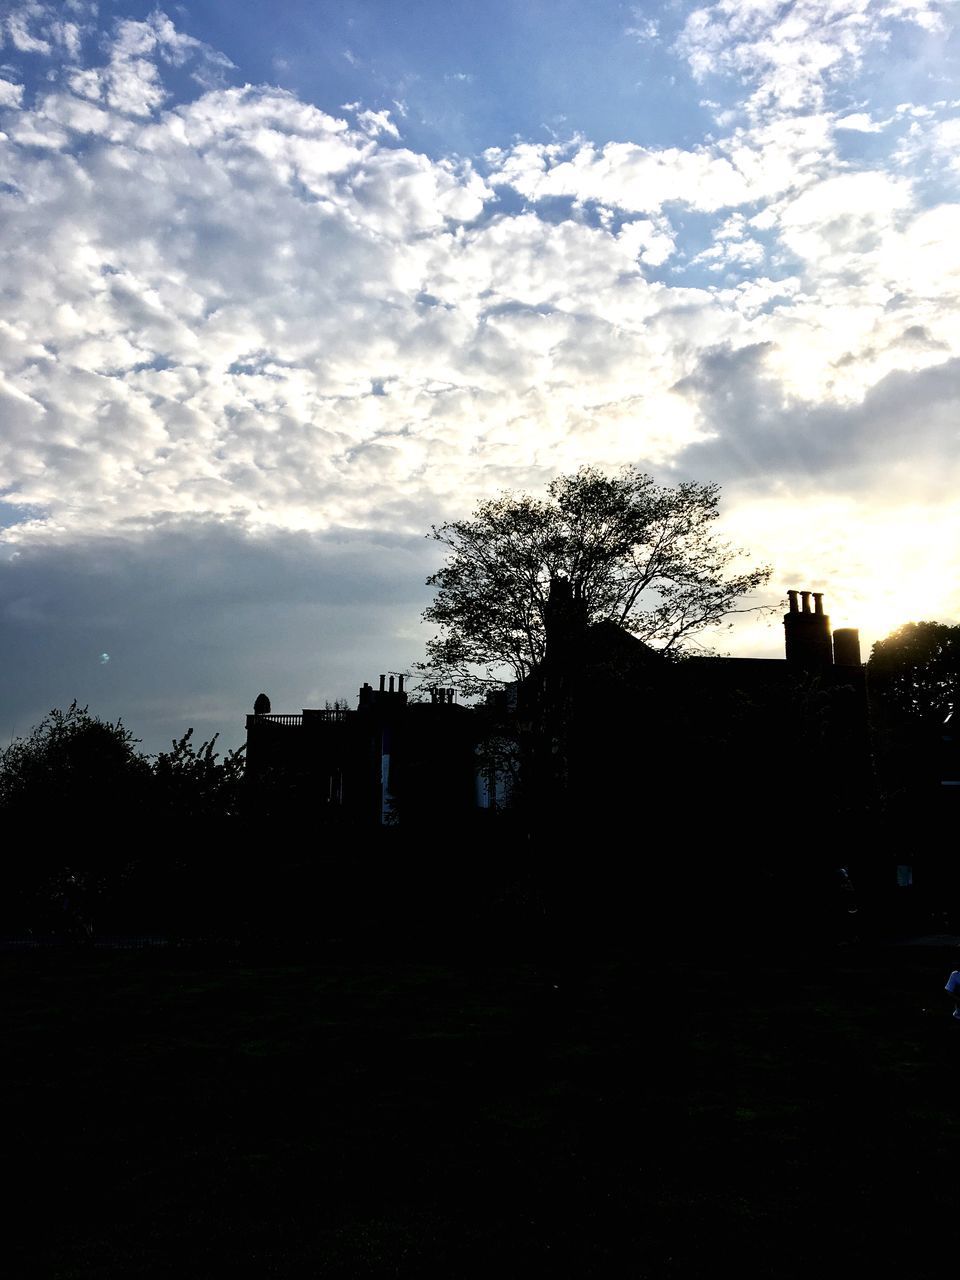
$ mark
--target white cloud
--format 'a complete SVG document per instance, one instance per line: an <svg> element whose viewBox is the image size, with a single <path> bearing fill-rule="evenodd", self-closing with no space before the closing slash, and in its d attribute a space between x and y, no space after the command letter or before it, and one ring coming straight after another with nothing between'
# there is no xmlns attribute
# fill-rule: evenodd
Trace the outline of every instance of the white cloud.
<svg viewBox="0 0 960 1280"><path fill-rule="evenodd" d="M144 116L152 113L162 102L165 96L156 64L141 58L118 57L114 59L105 75L107 101L111 107L124 113Z"/></svg>
<svg viewBox="0 0 960 1280"><path fill-rule="evenodd" d="M898 23L909 23L931 34L944 28L943 9L932 0L798 0L786 7L777 0L718 0L712 4L695 9L688 17L676 46L698 81L717 74L730 74L753 89L746 105L755 113L772 111L805 112L822 110L830 86L846 82L857 72L867 49L885 44Z"/></svg>
<svg viewBox="0 0 960 1280"><path fill-rule="evenodd" d="M665 220L636 219L623 224L617 238L628 250L631 254L642 262L655 267L664 264L675 252L675 238Z"/></svg>
<svg viewBox="0 0 960 1280"><path fill-rule="evenodd" d="M657 42L659 35L659 24L657 20L646 14L642 8L638 6L632 10L632 23L625 28L625 34L634 38L641 44Z"/></svg>
<svg viewBox="0 0 960 1280"><path fill-rule="evenodd" d="M928 278L952 233L950 213L916 215L909 182L869 173L833 173L829 118L807 117L741 131L699 150L521 147L494 158L494 174L529 192L605 197L606 223L548 222L532 211L479 218L493 192L468 164L438 161L384 141L279 91L221 90L141 121L100 98L89 76L77 84L87 95L47 94L23 120L55 153L43 167L30 152L13 152L7 179L28 197L9 204L4 228L16 317L3 349L7 394L19 407L2 459L15 501L48 511L58 527L82 530L202 514L252 525L313 529L366 520L412 529L493 482L532 482L584 460L668 462L713 427L690 400L674 390L713 344L769 342L768 370L790 392L850 398L889 371L943 359L960 341L928 302L904 303L896 319L883 319L892 293L877 284L898 252L911 266L890 276L902 291ZM718 224L702 266L755 271L767 251L755 234L760 223L803 267L803 279L746 281L734 288L688 288L646 282L640 268L673 262L677 230L659 212L618 223L608 209L684 200L699 210L736 202L753 208L764 192L776 194L763 219L735 211ZM63 150L71 130L99 139L80 156ZM932 337L928 345L899 341L917 325ZM836 352L849 349L854 358L838 371Z"/></svg>
<svg viewBox="0 0 960 1280"><path fill-rule="evenodd" d="M960 116L947 113L956 109L954 104L947 104L947 112L932 109L921 112L916 107L903 114L910 116L910 123L905 134L901 136L892 158L899 168L929 173L954 174L960 173L960 156L957 149L960 144Z"/></svg>
<svg viewBox="0 0 960 1280"><path fill-rule="evenodd" d="M19 107L23 94L23 86L4 79L0 77L0 107Z"/></svg>
<svg viewBox="0 0 960 1280"><path fill-rule="evenodd" d="M48 95L37 104L35 111L36 123L43 121L62 126L77 133L96 134L115 140L130 136L132 125L111 112L86 99L64 93Z"/></svg>
<svg viewBox="0 0 960 1280"><path fill-rule="evenodd" d="M675 148L651 149L631 143L609 143L601 149L583 141L572 148L558 144L521 144L503 157L497 165L496 177L532 200L565 195L580 200L594 200L636 211L656 212L667 202L680 201L708 211L742 203L749 198L743 175L722 155L705 146L686 151Z"/></svg>
<svg viewBox="0 0 960 1280"><path fill-rule="evenodd" d="M81 53L82 29L77 23L66 21L52 23L51 31L56 43L62 47L69 58L76 59Z"/></svg>
<svg viewBox="0 0 960 1280"><path fill-rule="evenodd" d="M67 82L71 90L77 95L91 100L98 101L103 97L103 86L101 74L98 70L92 68L72 70L67 76Z"/></svg>
<svg viewBox="0 0 960 1280"><path fill-rule="evenodd" d="M48 54L51 52L51 43L31 31L32 21L41 14L41 5L25 5L6 17L6 36L15 49L21 52Z"/></svg>
<svg viewBox="0 0 960 1280"><path fill-rule="evenodd" d="M390 119L390 112L386 110L377 111L369 110L364 110L357 113L357 122L363 130L372 136L384 134L399 140L399 131L397 127Z"/></svg>
<svg viewBox="0 0 960 1280"><path fill-rule="evenodd" d="M760 493L787 475L855 475L867 503L885 445L893 447L923 389L935 402L923 448L898 455L898 483L908 497L946 442L953 382L936 376L960 355L960 207L947 193L925 208L916 157L937 154L946 168L956 150L954 107L907 104L890 125L891 145L916 144L896 171L838 155L835 132L880 128L868 110L757 114L748 125L682 148L577 140L489 152L482 172L466 161L429 157L404 144L393 116L352 103L341 119L276 88L211 88L173 106L165 95L165 67L216 61L157 15L144 23L123 23L95 67L68 61L63 74L26 102L12 84L7 146L0 154L0 241L8 300L0 326L0 469L25 522L3 536L15 544L160 528L189 519L254 529L315 531L352 526L416 532L498 487L534 486L583 462L705 467ZM787 22L780 9L755 3L730 18L753 43L741 74L767 75L762 32ZM805 4L778 38L796 49L814 9ZM498 185L512 186L527 208L495 200ZM852 6L837 0L838 23L849 22ZM723 449L737 460L724 474ZM937 468L952 483L952 462Z"/></svg>
<svg viewBox="0 0 960 1280"><path fill-rule="evenodd" d="M467 163L439 161L379 141L279 91L221 90L139 123L110 90L114 50L100 80L73 79L84 95L48 94L24 115L22 138L43 138L54 154L46 167L28 150L11 152L8 177L27 199L8 202L3 244L20 267L9 282L18 324L8 328L4 359L9 397L21 407L3 449L3 469L13 482L5 500L47 510L52 527L83 530L204 513L257 525L310 528L370 518L370 491L379 492L377 520L419 526L443 503L489 486L491 474L540 476L561 461L576 465L585 444L617 457L661 456L691 434L690 413L668 390L684 363L672 355L676 307L689 314L710 304L708 295L649 288L635 261L663 262L673 246L666 223L638 218L615 234L569 222L551 226L532 215L500 216L473 227L492 192ZM150 34L126 28L121 41L125 66L147 48ZM98 140L80 155L66 151L69 136L79 131ZM658 414L664 404L673 406L667 427Z"/></svg>
<svg viewBox="0 0 960 1280"><path fill-rule="evenodd" d="M648 148L632 143L610 143L600 148L579 138L567 143L536 144L522 143L508 151L487 152L493 179L511 186L531 200L568 195L579 201L595 201L627 210L656 213L666 204L679 203L707 213L766 200L808 184L837 163L833 149L831 120L826 114L781 119L733 131L728 137L690 148Z"/></svg>
<svg viewBox="0 0 960 1280"><path fill-rule="evenodd" d="M834 127L841 130L866 133L874 133L881 132L889 121L874 121L867 112L855 112L837 119Z"/></svg>
<svg viewBox="0 0 960 1280"><path fill-rule="evenodd" d="M46 56L59 53L72 60L79 56L83 37L90 29L98 6L94 3L80 2L51 3L46 0L22 0L5 6L7 11L0 19L0 47L6 42L18 52Z"/></svg>

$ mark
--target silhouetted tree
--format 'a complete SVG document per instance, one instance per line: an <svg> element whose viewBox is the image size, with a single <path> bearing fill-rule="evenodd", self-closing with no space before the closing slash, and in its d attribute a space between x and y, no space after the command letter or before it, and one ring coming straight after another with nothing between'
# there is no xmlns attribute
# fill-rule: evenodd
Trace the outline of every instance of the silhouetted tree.
<svg viewBox="0 0 960 1280"><path fill-rule="evenodd" d="M741 553L715 537L711 529L718 515L719 486L690 483L661 486L632 466L613 477L586 466L549 484L546 499L511 493L480 503L471 518L432 527L431 537L449 549L448 562L426 581L438 590L423 618L441 630L427 645L427 661L420 667L441 682L455 683L469 693L501 679L505 668L516 679L524 678L542 661L545 650L545 621L552 579L565 578L588 623L608 620L663 651L679 651L691 635L740 610L737 602L767 581L771 573L766 565L735 573L734 566Z"/></svg>
<svg viewBox="0 0 960 1280"><path fill-rule="evenodd" d="M137 750L137 741L119 720L114 725L92 716L75 702L65 711L54 708L25 738L14 741L0 753L0 821L3 825L6 857L2 868L5 905L18 922L79 939L88 935L101 906L128 874L141 839L152 778L149 763Z"/></svg>
<svg viewBox="0 0 960 1280"><path fill-rule="evenodd" d="M121 722L107 723L74 702L66 711L54 709L23 739L17 739L0 753L0 812L8 819L24 817L36 823L38 833L60 818L72 825L88 821L87 835L107 832L117 821L171 816L187 819L228 816L236 812L244 762L242 749L228 752L222 760L215 750L217 737L194 748L191 727L171 748L150 760L137 750L137 740Z"/></svg>
<svg viewBox="0 0 960 1280"><path fill-rule="evenodd" d="M107 919L129 928L131 919L159 919L155 903L194 899L206 886L208 899L221 888L226 874L221 863L236 855L236 842L200 838L211 826L238 813L242 795L243 751L228 752L221 761L215 750L216 737L194 748L191 729L151 761L137 750L137 741L121 722L107 723L74 702L67 710L53 709L29 734L0 751L0 817L6 839L0 902L7 906L9 922L80 938Z"/></svg>
<svg viewBox="0 0 960 1280"><path fill-rule="evenodd" d="M138 804L143 799L151 770L147 759L136 749L137 741L121 721L111 724L91 715L74 701L66 711L54 709L25 738L17 739L0 752L0 810L7 820L26 816L38 822L38 836L43 826L62 818L74 824L89 817L98 825L105 823L118 807L134 799Z"/></svg>
<svg viewBox="0 0 960 1280"><path fill-rule="evenodd" d="M214 749L219 735L195 748L192 742L193 729L189 728L180 740L173 742L171 751L158 753L153 762L154 799L163 813L185 820L229 817L237 813L241 802L245 747L229 752L221 759Z"/></svg>
<svg viewBox="0 0 960 1280"><path fill-rule="evenodd" d="M881 699L887 711L895 721L943 721L949 712L955 710L960 679L960 627L936 622L912 622L903 625L884 639L874 644L868 666L868 675L871 693Z"/></svg>

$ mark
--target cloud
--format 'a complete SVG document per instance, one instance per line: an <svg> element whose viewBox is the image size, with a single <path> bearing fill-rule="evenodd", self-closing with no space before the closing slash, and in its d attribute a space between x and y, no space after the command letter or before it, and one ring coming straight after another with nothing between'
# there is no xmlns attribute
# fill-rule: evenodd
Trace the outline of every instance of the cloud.
<svg viewBox="0 0 960 1280"><path fill-rule="evenodd" d="M23 5L7 15L5 21L5 32L8 42L19 52L50 54L51 45L49 41L34 33L33 27L38 18L46 17L40 5Z"/></svg>
<svg viewBox="0 0 960 1280"><path fill-rule="evenodd" d="M675 238L665 220L656 221L642 218L624 222L616 238L621 241L636 258L652 267L660 266L670 258L675 250Z"/></svg>
<svg viewBox="0 0 960 1280"><path fill-rule="evenodd" d="M880 133L890 121L874 121L867 112L855 112L837 119L834 125L835 129L865 133Z"/></svg>
<svg viewBox="0 0 960 1280"><path fill-rule="evenodd" d="M433 566L431 546L422 538L373 537L342 530L324 537L282 534L253 538L228 528L193 525L133 537L115 536L26 547L14 561L0 557L0 637L6 658L0 677L0 703L5 708L0 740L4 745L12 731L24 735L53 705L66 706L75 698L106 718L121 717L149 751L161 750L192 725L198 740L222 731L221 746L236 746L244 740L244 717L263 688L279 708L295 710L343 695L353 702L360 679L375 681L380 671L405 669L423 653L418 617L428 598L422 581Z"/></svg>
<svg viewBox="0 0 960 1280"><path fill-rule="evenodd" d="M390 119L390 112L386 110L377 111L365 110L357 113L357 121L361 128L371 135L385 134L398 140L400 135L396 125Z"/></svg>
<svg viewBox="0 0 960 1280"><path fill-rule="evenodd" d="M161 15L115 24L103 43L92 38L89 15L70 10L80 45L56 34L51 7L22 6L18 38L46 45L17 53L49 61L50 78L0 81L6 138L0 157L0 240L7 302L0 320L0 464L5 574L20 609L17 653L27 654L29 628L47 628L64 672L94 670L124 689L125 656L144 644L156 617L137 584L157 577L168 618L176 616L176 576L217 565L251 600L275 578L289 585L271 621L224 602L209 568L203 584L261 656L274 635L320 624L296 602L312 598L309 572L332 602L344 575L320 573L344 536L366 539L354 578L371 610L383 586L377 556L394 550L406 579L407 619L425 569L408 540L500 488L536 488L585 462L725 480L744 511L768 502L853 502L862 515L895 482L904 501L951 512L960 343L960 209L954 185L956 105L906 102L893 114L829 100L834 87L902 20L921 30L934 10L836 2L832 7L710 6L686 24L684 57L707 50L722 74L745 80L748 111L728 99L718 134L662 146L581 138L492 150L479 160L420 153L402 137L403 117L355 100L332 114L275 87L221 84L227 62ZM802 54L805 40L834 42L837 60L812 57L788 94L769 87L785 53ZM66 657L69 629L44 611L44 582L54 582L87 645L72 666ZM149 622L100 634L94 619L112 617L126 591ZM349 624L378 628L377 613L344 613L330 648L347 655ZM257 673L237 667L223 714ZM294 704L309 664L298 656L285 702ZM798 534L783 535L793 563L805 563ZM168 717L175 732L189 707L184 693ZM118 586L108 590L95 565L115 565ZM776 556L760 522L749 542ZM67 565L93 603L66 589ZM189 614L204 606L183 586Z"/></svg>
<svg viewBox="0 0 960 1280"><path fill-rule="evenodd" d="M0 107L19 107L22 99L23 91L23 86L4 79L0 77Z"/></svg>
<svg viewBox="0 0 960 1280"><path fill-rule="evenodd" d="M849 168L834 152L834 118L823 113L757 123L688 149L588 143L522 145L487 156L488 178L467 161L431 158L405 147L389 115L350 105L354 125L274 88L217 88L166 106L163 67L185 64L204 47L156 13L148 22L120 22L99 66L71 67L65 83L39 94L17 114L5 169L3 238L12 304L0 326L0 352L10 427L0 448L8 502L32 514L5 538L35 540L46 527L84 533L204 516L253 528L318 529L349 522L412 530L488 489L493 476L530 484L579 461L668 463L717 426L671 390L696 373L705 349L763 344L782 393L849 403L895 369L919 369L960 351L953 320L955 205L919 210L910 177ZM682 207L714 217L707 244L688 251L681 233ZM510 186L531 204L512 213L499 211L494 184ZM572 201L563 217L549 216L548 203ZM902 342L909 330L930 335L927 343Z"/></svg>
<svg viewBox="0 0 960 1280"><path fill-rule="evenodd" d="M642 7L637 6L632 9L632 25L625 27L625 34L632 37L642 44L657 42L659 35L659 22L645 13Z"/></svg>
<svg viewBox="0 0 960 1280"><path fill-rule="evenodd" d="M785 7L778 0L720 0L690 12L675 47L686 60L696 80L701 81L712 75L730 75L753 90L744 104L749 113L822 111L829 90L856 75L869 48L886 45L899 24L908 24L931 34L943 31L946 21L942 7L930 0L800 0Z"/></svg>
<svg viewBox="0 0 960 1280"><path fill-rule="evenodd" d="M803 186L836 162L831 139L831 120L822 115L775 121L735 130L723 139L689 148L649 148L633 143L609 143L600 148L579 138L566 143L536 144L522 143L508 151L488 152L492 179L510 186L532 201L567 196L580 202L595 201L629 211L655 213L675 202L708 213L769 200Z"/></svg>
<svg viewBox="0 0 960 1280"><path fill-rule="evenodd" d="M827 587L835 625L859 625L867 657L870 645L907 619L960 617L956 586L960 565L960 445L956 408L960 395L960 358L912 371L899 370L881 378L858 403L817 402L785 394L767 343L734 350L725 346L703 354L698 370L675 390L694 400L714 431L712 439L692 445L673 471L679 477L708 475L724 484L728 505L725 530L739 545L776 550L776 590L780 595L789 587ZM740 641L778 657L779 640L754 631ZM930 335L904 332L900 341L925 346Z"/></svg>
<svg viewBox="0 0 960 1280"><path fill-rule="evenodd" d="M897 110L898 116L909 121L907 130L900 137L892 159L901 169L919 171L931 176L940 175L950 181L955 191L956 176L960 171L960 157L957 152L960 141L960 116L955 115L956 103L942 104L936 109L923 109L914 105L902 104Z"/></svg>
<svg viewBox="0 0 960 1280"><path fill-rule="evenodd" d="M74 70L67 88L40 95L20 114L7 165L3 242L10 263L11 317L0 324L10 427L0 448L8 503L32 513L6 539L28 541L65 528L77 535L204 515L255 527L321 529L343 521L415 529L496 479L539 482L552 466L578 464L587 448L617 459L662 457L690 436L682 411L666 429L654 414L687 364L673 330L710 306L710 295L649 285L639 264L662 264L673 249L670 228L662 219L634 219L616 229L497 213L492 190L468 162L429 158L318 110L279 90L209 90L190 102L163 109L158 87L164 50L186 51L157 21L121 26L103 67ZM139 68L123 95L113 70L119 62ZM715 338L732 322L721 315L704 325ZM41 139L50 159L36 162Z"/></svg>
<svg viewBox="0 0 960 1280"><path fill-rule="evenodd" d="M960 476L959 429L955 424L955 407L960 394L960 357L915 370L897 370L884 376L859 401L826 403L786 393L777 371L773 344L761 343L737 348L722 346L704 353L696 371L677 385L676 392L694 397L715 433L710 440L693 444L683 458L683 467L694 466L715 477L751 484L766 484L771 476L786 487L814 485L819 491L829 489L844 493L882 488L896 475L902 493L936 500L956 491ZM903 331L900 342L924 346L930 339L924 332Z"/></svg>
<svg viewBox="0 0 960 1280"><path fill-rule="evenodd" d="M46 57L59 54L72 61L79 56L84 38L94 30L97 6L94 0L66 0L61 4L48 3L43 0L24 0L6 5L6 14L0 17L0 48L5 44L17 52Z"/></svg>

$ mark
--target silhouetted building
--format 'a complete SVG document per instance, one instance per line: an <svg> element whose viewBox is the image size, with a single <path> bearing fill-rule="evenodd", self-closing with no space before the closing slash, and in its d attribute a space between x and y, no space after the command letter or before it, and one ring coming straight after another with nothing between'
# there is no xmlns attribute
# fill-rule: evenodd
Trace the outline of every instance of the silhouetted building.
<svg viewBox="0 0 960 1280"><path fill-rule="evenodd" d="M815 801L823 815L860 812L869 801L872 784L864 675L856 630L848 629L832 634L820 593L790 591L790 608L784 619L786 654L784 659L693 657L674 660L607 622L590 625L568 582L554 582L547 616L546 655L541 667L517 688L518 732L525 745L527 797L535 806L558 816L565 825L578 820L593 828L622 822L632 801L640 812L652 794L687 811L692 797L718 814L733 803L771 814Z"/></svg>
<svg viewBox="0 0 960 1280"><path fill-rule="evenodd" d="M871 784L863 669L856 630L831 631L821 593L790 591L790 608L784 618L786 657L779 660L696 657L672 660L610 622L589 624L585 607L565 580L554 580L547 606L545 660L527 680L491 696L483 707L459 707L453 689L433 689L427 702L409 701L402 676L380 676L379 689L363 684L356 708L303 709L299 714L272 714L268 697L261 693L247 722L248 775L254 784L280 779L294 787L312 812L383 825L466 818L477 809L503 809L512 797L540 819L570 827L623 820L642 782L646 790L687 804L692 793L717 805L748 794L754 810L801 803L806 793L835 812L858 811Z"/></svg>
<svg viewBox="0 0 960 1280"><path fill-rule="evenodd" d="M403 676L381 675L378 689L366 683L360 688L356 711L345 707L305 708L298 714L271 714L269 699L261 694L247 720L247 776L252 786L261 786L269 802L276 793L301 807L301 815L321 823L325 820L387 826L402 823L430 825L465 818L475 810L474 719L469 709L456 704L454 689L433 689L428 702L409 702Z"/></svg>
<svg viewBox="0 0 960 1280"><path fill-rule="evenodd" d="M378 689L364 683L355 710L339 706L275 715L263 693L247 719L248 778L278 817L298 816L303 823L441 831L446 838L479 831L479 849L495 813L509 813L509 838L580 868L585 884L616 862L632 866L627 898L683 899L685 884L697 883L701 910L708 910L713 884L720 896L739 884L745 901L758 883L779 911L803 912L805 901L835 901L838 911L850 911L851 882L878 898L913 876L917 802L933 810L935 792L960 801L960 750L950 724L938 737L936 766L916 751L911 767L923 777L906 789L903 804L881 793L867 687L856 628L832 629L820 592L790 590L784 623L785 655L779 659L665 656L610 622L591 623L567 580L554 580L548 601L544 659L526 679L493 693L480 706L459 706L453 689L433 689L427 701L410 701L401 676L380 677Z"/></svg>

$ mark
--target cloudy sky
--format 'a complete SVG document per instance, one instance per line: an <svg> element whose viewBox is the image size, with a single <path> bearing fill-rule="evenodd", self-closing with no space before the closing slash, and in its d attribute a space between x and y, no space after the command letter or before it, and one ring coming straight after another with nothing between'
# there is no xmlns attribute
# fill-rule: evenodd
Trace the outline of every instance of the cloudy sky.
<svg viewBox="0 0 960 1280"><path fill-rule="evenodd" d="M126 723L154 750L189 726L238 744L245 712L262 688L282 711L354 694L359 683L422 657L425 577L437 564L426 530L503 488L535 490L582 464L640 464L660 481L720 481L728 536L774 566L771 602L791 587L824 589L835 625L860 625L867 646L903 620L960 618L960 91L956 0L729 0L632 4L601 0L202 0L160 8L125 0L0 3L0 742L74 698ZM719 644L737 654L780 655L779 624L747 624Z"/></svg>

